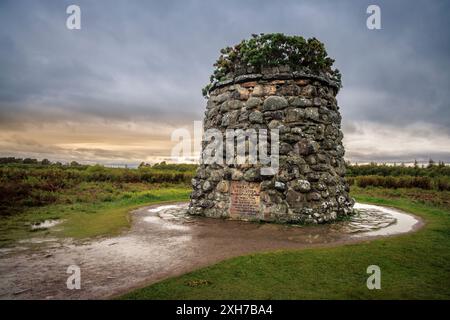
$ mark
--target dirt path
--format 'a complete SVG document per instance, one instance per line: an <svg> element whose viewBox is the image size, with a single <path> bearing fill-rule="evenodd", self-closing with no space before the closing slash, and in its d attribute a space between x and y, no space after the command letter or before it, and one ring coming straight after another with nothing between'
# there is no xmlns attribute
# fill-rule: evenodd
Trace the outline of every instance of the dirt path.
<svg viewBox="0 0 450 320"><path fill-rule="evenodd" d="M418 218L396 210L374 206L359 205L364 214L349 221L328 225L300 227L272 224L265 224L203 218L193 218L184 215L186 204L143 207L133 212L133 222L131 230L121 236L78 243L71 240L45 239L34 239L30 242L20 244L13 248L0 250L0 299L99 299L111 297L160 280L185 273L217 262L228 258L250 253L279 249L288 249L321 246L333 246L414 231L422 226L423 222ZM78 265L81 271L81 290L67 290L66 281L69 276L66 272L69 265ZM36 249L36 243L40 243Z"/></svg>

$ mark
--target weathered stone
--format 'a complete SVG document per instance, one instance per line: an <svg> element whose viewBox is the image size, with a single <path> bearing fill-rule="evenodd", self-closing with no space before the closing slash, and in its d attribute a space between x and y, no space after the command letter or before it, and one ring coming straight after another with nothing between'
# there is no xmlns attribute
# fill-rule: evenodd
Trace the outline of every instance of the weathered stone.
<svg viewBox="0 0 450 320"><path fill-rule="evenodd" d="M227 181L221 181L221 183L220 181L216 187L216 190L219 192L224 193L228 192L229 188L229 182Z"/></svg>
<svg viewBox="0 0 450 320"><path fill-rule="evenodd" d="M319 193L315 192L312 192L308 194L308 200L317 201L321 200L321 195Z"/></svg>
<svg viewBox="0 0 450 320"><path fill-rule="evenodd" d="M311 100L304 97L290 97L289 99L289 103L291 106L298 107L309 107L313 106L313 102Z"/></svg>
<svg viewBox="0 0 450 320"><path fill-rule="evenodd" d="M246 101L245 105L247 109L253 109L257 107L262 104L262 100L260 98L252 97Z"/></svg>
<svg viewBox="0 0 450 320"><path fill-rule="evenodd" d="M294 84L287 84L289 85L284 85L277 89L277 94L284 96L295 96L301 93L301 88Z"/></svg>
<svg viewBox="0 0 450 320"><path fill-rule="evenodd" d="M249 121L252 123L258 123L260 124L264 122L264 118L262 113L258 111L255 111L249 114Z"/></svg>
<svg viewBox="0 0 450 320"><path fill-rule="evenodd" d="M293 150L293 147L288 143L281 143L279 149L280 156L281 155L286 155Z"/></svg>
<svg viewBox="0 0 450 320"><path fill-rule="evenodd" d="M266 111L268 112L264 112L264 114L265 118L270 119L278 120L282 120L284 117L284 112L282 111Z"/></svg>
<svg viewBox="0 0 450 320"><path fill-rule="evenodd" d="M300 86L306 86L309 82L309 80L305 79L298 79L300 80L296 80L295 83Z"/></svg>
<svg viewBox="0 0 450 320"><path fill-rule="evenodd" d="M227 102L229 111L230 110L238 110L242 108L243 106L243 102L239 100L231 100Z"/></svg>
<svg viewBox="0 0 450 320"><path fill-rule="evenodd" d="M250 93L248 89L240 86L236 89L237 95L237 99L243 100L247 100L249 97Z"/></svg>
<svg viewBox="0 0 450 320"><path fill-rule="evenodd" d="M221 121L221 125L224 127L226 127L230 125L230 116L227 112L227 114L224 114Z"/></svg>
<svg viewBox="0 0 450 320"><path fill-rule="evenodd" d="M274 188L280 191L284 191L286 188L286 184L282 182L278 181L276 181L274 186L276 187Z"/></svg>
<svg viewBox="0 0 450 320"><path fill-rule="evenodd" d="M294 150L295 152L302 156L306 156L317 152L319 148L319 144L317 142L309 140L310 139L301 139L296 145L295 143Z"/></svg>
<svg viewBox="0 0 450 320"><path fill-rule="evenodd" d="M292 182L292 188L297 191L299 191L303 193L309 192L311 189L311 184L306 180L299 179Z"/></svg>
<svg viewBox="0 0 450 320"><path fill-rule="evenodd" d="M262 109L264 111L273 111L277 110L282 109L288 106L288 102L287 101L284 97L276 96L271 96L267 98L264 101Z"/></svg>
<svg viewBox="0 0 450 320"><path fill-rule="evenodd" d="M274 184L272 180L267 180L262 182L260 188L261 186L261 190L270 190L274 188Z"/></svg>
<svg viewBox="0 0 450 320"><path fill-rule="evenodd" d="M323 101L319 98L314 98L313 101L314 106L321 106L322 102Z"/></svg>
<svg viewBox="0 0 450 320"><path fill-rule="evenodd" d="M291 189L289 189L286 196L286 201L292 208L297 209L304 207L306 201L306 197L305 194L297 192Z"/></svg>
<svg viewBox="0 0 450 320"><path fill-rule="evenodd" d="M218 95L216 99L217 103L223 103L223 102L228 100L230 96L230 93L228 92L224 92L226 93L223 93L219 95Z"/></svg>
<svg viewBox="0 0 450 320"><path fill-rule="evenodd" d="M237 169L232 169L231 172L231 179L234 180L241 180L243 178L243 174L242 171L241 171Z"/></svg>
<svg viewBox="0 0 450 320"><path fill-rule="evenodd" d="M311 85L308 85L302 88L302 95L304 95L306 97L312 97L316 96L316 89L315 87Z"/></svg>
<svg viewBox="0 0 450 320"><path fill-rule="evenodd" d="M210 172L209 180L216 182L220 181L223 177L223 170L214 170Z"/></svg>
<svg viewBox="0 0 450 320"><path fill-rule="evenodd" d="M244 180L252 182L259 181L261 180L260 169L258 168L250 168L245 172L243 176Z"/></svg>
<svg viewBox="0 0 450 320"><path fill-rule="evenodd" d="M208 191L212 189L212 185L210 181L208 181L208 180L204 182L202 187L203 191Z"/></svg>
<svg viewBox="0 0 450 320"><path fill-rule="evenodd" d="M252 96L256 97L260 97L270 95L274 95L276 92L276 86L272 85L256 85L252 93Z"/></svg>
<svg viewBox="0 0 450 320"><path fill-rule="evenodd" d="M305 115L305 111L306 110L302 109L294 108L296 109L291 109L287 110L286 115L286 122L296 122L301 121L304 119Z"/></svg>
<svg viewBox="0 0 450 320"><path fill-rule="evenodd" d="M318 108L311 107L310 109L309 107L305 109L305 116L308 120L309 119L316 121L319 121L319 115Z"/></svg>
<svg viewBox="0 0 450 320"><path fill-rule="evenodd" d="M257 82L255 81L251 81L249 82L245 82L241 84L242 87L247 88L252 88L256 86L257 84Z"/></svg>

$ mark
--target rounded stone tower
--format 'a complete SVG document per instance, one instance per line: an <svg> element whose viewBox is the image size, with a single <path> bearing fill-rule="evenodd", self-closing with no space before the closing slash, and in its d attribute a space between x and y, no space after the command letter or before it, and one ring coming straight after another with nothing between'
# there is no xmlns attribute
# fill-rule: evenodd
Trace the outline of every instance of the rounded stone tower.
<svg viewBox="0 0 450 320"><path fill-rule="evenodd" d="M354 202L349 195L349 187L345 179L344 149L342 143L343 134L340 129L341 118L336 98L340 85L340 76L336 77L333 73L322 70L313 70L310 65L286 59L277 65L266 66L263 62L256 66L248 63L243 56L235 59L220 81L214 81L207 89L208 99L204 121L204 132L212 129L222 134L225 142L227 133L231 130L252 130L257 133L266 130L269 137L272 130L279 135L267 139L267 149L277 152L277 168L270 174L262 174L263 163L243 163L226 161L226 146L223 147L223 162L201 163L192 182L193 188L189 209L190 214L210 217L294 223L325 223L351 213ZM203 152L207 149L208 141L202 143ZM278 148L270 149L275 142ZM314 64L315 60L310 58L310 64ZM242 42L237 49L242 50ZM308 47L310 39L304 46Z"/></svg>

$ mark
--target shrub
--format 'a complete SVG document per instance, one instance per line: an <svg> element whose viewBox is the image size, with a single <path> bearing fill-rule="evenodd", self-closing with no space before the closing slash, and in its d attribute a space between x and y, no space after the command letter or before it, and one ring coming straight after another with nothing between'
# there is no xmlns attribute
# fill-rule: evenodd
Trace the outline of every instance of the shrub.
<svg viewBox="0 0 450 320"><path fill-rule="evenodd" d="M210 83L202 89L203 96L207 96L212 85L217 82L225 79L230 74L234 73L237 69L251 67L256 72L260 72L265 67L271 67L283 65L288 66L295 70L302 68L314 73L324 73L334 79L337 83L341 84L341 75L338 69L332 69L334 60L329 57L325 49L324 44L315 38L311 38L306 40L300 36L288 36L281 33L275 33L271 34L253 34L251 38L247 40L243 40L238 44L232 47L227 47L220 50L221 54L215 64L215 68L210 78Z"/></svg>
<svg viewBox="0 0 450 320"><path fill-rule="evenodd" d="M424 189L428 190L433 189L434 185L433 180L429 177L422 177L404 176L398 177L388 176L388 177L372 175L373 176L365 176L355 177L356 184L360 187L365 188L369 186L389 188L417 188Z"/></svg>

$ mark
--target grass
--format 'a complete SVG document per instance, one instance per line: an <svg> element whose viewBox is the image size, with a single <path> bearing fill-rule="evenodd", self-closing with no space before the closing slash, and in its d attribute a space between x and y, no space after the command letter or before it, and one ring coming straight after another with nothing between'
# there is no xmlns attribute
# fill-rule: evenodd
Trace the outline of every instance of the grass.
<svg viewBox="0 0 450 320"><path fill-rule="evenodd" d="M130 226L129 212L133 209L141 206L156 203L187 200L189 195L190 191L187 187L178 185L161 189L152 189L144 191L140 191L126 192L116 196L109 201L79 202L72 204L55 204L42 207L37 207L31 208L20 214L2 218L0 225L0 246L7 246L19 240L34 237L69 237L77 239L81 239L118 234ZM54 219L63 220L62 224L47 230L32 231L30 226L35 223Z"/></svg>
<svg viewBox="0 0 450 320"><path fill-rule="evenodd" d="M357 201L396 207L422 217L428 225L416 233L355 244L328 248L282 251L248 255L235 258L174 278L168 279L124 295L120 299L450 299L450 207L447 202L442 205L431 204L427 200L420 197L421 189L414 195L412 190L392 190L376 188L354 188L352 192ZM381 269L381 290L367 290L366 283L368 276L366 270L369 265L378 265ZM193 282L201 285L192 286Z"/></svg>

